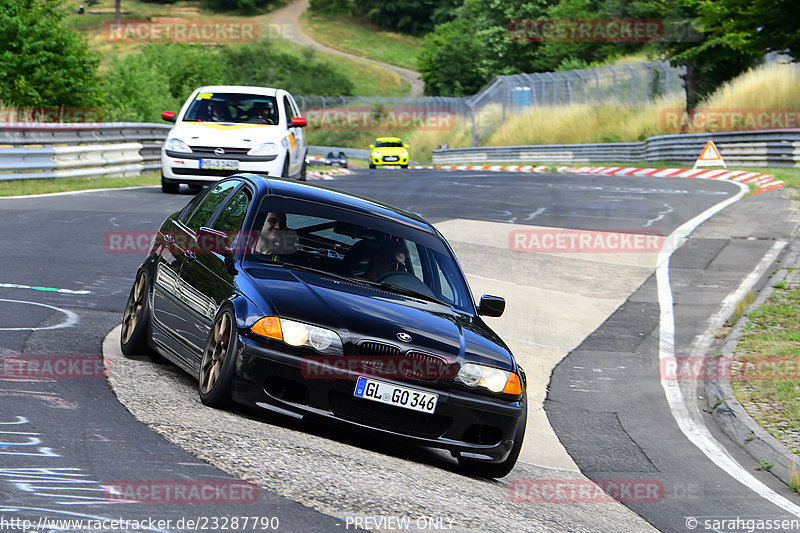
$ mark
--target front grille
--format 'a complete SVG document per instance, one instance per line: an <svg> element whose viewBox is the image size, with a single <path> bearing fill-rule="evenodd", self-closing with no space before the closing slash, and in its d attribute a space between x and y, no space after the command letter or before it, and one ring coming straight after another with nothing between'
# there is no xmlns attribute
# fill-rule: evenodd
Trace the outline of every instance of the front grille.
<svg viewBox="0 0 800 533"><path fill-rule="evenodd" d="M247 154L250 149L248 148L243 148L221 147L226 152L220 156L243 155ZM200 154L207 154L217 156L214 151L219 147L210 147L194 146L190 146L193 153Z"/></svg>
<svg viewBox="0 0 800 533"><path fill-rule="evenodd" d="M338 392L332 391L329 396L330 408L335 415L341 418L373 427L408 435L434 439L440 437L452 425L452 418L441 415L421 413L398 407L382 404L368 400L361 399Z"/></svg>
<svg viewBox="0 0 800 533"><path fill-rule="evenodd" d="M397 356L401 355L401 350L394 346L377 342L368 341L364 341L358 344L358 351L359 355L376 356Z"/></svg>
<svg viewBox="0 0 800 533"><path fill-rule="evenodd" d="M237 173L239 171L230 169L201 169L179 168L173 167L172 172L176 175L199 176L227 177Z"/></svg>
<svg viewBox="0 0 800 533"><path fill-rule="evenodd" d="M406 366L402 367L402 372L405 377L410 379L427 380L434 381L440 379L448 367L448 363L443 357L416 351L410 351L406 353L405 357L409 359L411 364Z"/></svg>

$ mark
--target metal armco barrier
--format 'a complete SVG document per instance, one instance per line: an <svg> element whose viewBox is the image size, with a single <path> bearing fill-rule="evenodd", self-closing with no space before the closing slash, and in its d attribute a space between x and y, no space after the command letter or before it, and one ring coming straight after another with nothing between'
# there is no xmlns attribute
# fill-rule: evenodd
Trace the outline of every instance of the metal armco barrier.
<svg viewBox="0 0 800 533"><path fill-rule="evenodd" d="M122 123L87 124L28 124L0 123L0 180L68 177L111 176L131 176L160 168L160 148L171 126L158 124Z"/></svg>
<svg viewBox="0 0 800 533"><path fill-rule="evenodd" d="M622 162L669 161L685 165L692 165L709 139L713 141L727 164L733 166L769 167L800 166L800 129L684 134L657 136L638 143L605 143L458 148L433 151L433 164L461 164L467 162L534 162L538 163Z"/></svg>
<svg viewBox="0 0 800 533"><path fill-rule="evenodd" d="M338 147L320 146L308 146L308 152L309 154L325 156L330 152L337 153L343 151L348 158L361 159L369 159L369 150Z"/></svg>

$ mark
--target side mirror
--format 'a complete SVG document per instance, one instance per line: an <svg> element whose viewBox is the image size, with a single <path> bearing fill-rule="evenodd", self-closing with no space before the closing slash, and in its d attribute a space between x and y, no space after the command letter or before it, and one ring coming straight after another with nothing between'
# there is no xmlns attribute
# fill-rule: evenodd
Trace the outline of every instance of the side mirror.
<svg viewBox="0 0 800 533"><path fill-rule="evenodd" d="M221 231L205 227L201 227L198 232L197 241L197 247L200 251L217 253L226 256L230 255L234 252L228 245L228 241L230 236L226 233Z"/></svg>
<svg viewBox="0 0 800 533"><path fill-rule="evenodd" d="M409 148L409 144L405 143L404 145L403 143L404 148L407 148L405 149Z"/></svg>
<svg viewBox="0 0 800 533"><path fill-rule="evenodd" d="M175 112L169 111L163 111L161 114L161 118L166 121L174 123L176 119L176 115Z"/></svg>
<svg viewBox="0 0 800 533"><path fill-rule="evenodd" d="M292 120L292 126L297 127L305 127L308 125L307 120L306 118L300 117L293 117Z"/></svg>
<svg viewBox="0 0 800 533"><path fill-rule="evenodd" d="M369 147L370 150L374 149L375 145L374 147L374 144L370 144Z"/></svg>
<svg viewBox="0 0 800 533"><path fill-rule="evenodd" d="M486 295L482 295L480 301L478 308L478 314L489 317L498 317L502 315L506 306L504 298L498 296Z"/></svg>

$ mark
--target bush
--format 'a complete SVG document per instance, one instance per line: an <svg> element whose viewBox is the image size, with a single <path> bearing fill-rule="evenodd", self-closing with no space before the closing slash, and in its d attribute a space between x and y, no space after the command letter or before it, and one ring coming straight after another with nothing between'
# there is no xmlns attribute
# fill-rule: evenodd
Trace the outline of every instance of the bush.
<svg viewBox="0 0 800 533"><path fill-rule="evenodd" d="M317 60L312 50L307 50L302 56L276 51L270 41L263 39L252 44L222 47L174 43L150 43L140 51L113 62L108 71L102 78L103 116L106 121L160 121L160 112L166 110L178 111L191 92L200 85L252 85L284 88L294 94L351 95L354 88L349 80L333 71L329 65Z"/></svg>
<svg viewBox="0 0 800 533"><path fill-rule="evenodd" d="M98 98L96 71L99 61L97 54L89 49L82 36L69 30L64 22L68 12L60 0L3 0L0 4L0 85L0 95L4 104L22 107L95 107Z"/></svg>

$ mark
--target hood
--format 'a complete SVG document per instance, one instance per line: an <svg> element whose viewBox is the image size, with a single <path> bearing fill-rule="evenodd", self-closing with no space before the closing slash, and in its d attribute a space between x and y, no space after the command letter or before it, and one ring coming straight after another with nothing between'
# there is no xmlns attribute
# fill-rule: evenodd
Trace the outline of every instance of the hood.
<svg viewBox="0 0 800 533"><path fill-rule="evenodd" d="M449 306L401 295L364 285L310 273L285 270L281 268L258 267L246 269L268 305L277 316L330 328L339 333L345 346L345 353L352 353L356 344L364 340L388 343L403 350L416 349L444 355L452 362L474 362L511 370L515 367L510 351L499 337L478 318L452 310ZM405 333L411 336L411 343L398 340L397 333Z"/></svg>
<svg viewBox="0 0 800 533"><path fill-rule="evenodd" d="M279 143L281 139L281 130L278 126L258 124L238 124L207 122L182 122L171 130L170 137L177 138L191 146L230 147L252 148L264 142L272 142Z"/></svg>
<svg viewBox="0 0 800 533"><path fill-rule="evenodd" d="M409 150L403 147L402 147L377 147L369 152L377 151L383 155L393 155L400 156L402 152Z"/></svg>

